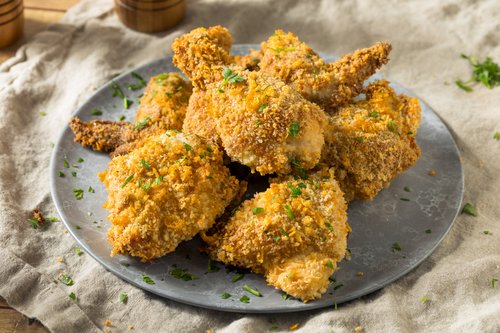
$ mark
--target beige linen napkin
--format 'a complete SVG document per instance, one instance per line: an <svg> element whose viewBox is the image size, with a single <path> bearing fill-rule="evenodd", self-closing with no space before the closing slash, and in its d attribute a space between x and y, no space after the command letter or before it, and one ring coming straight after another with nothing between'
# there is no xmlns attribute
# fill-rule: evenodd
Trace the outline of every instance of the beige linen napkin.
<svg viewBox="0 0 500 333"><path fill-rule="evenodd" d="M500 28L498 21L500 1L353 1L242 1L230 0L202 1L188 0L189 11L183 22L169 32L155 36L137 33L124 28L112 12L112 2L104 0L85 0L68 12L62 21L36 36L11 59L0 66L0 294L12 306L30 317L36 317L53 332L72 332L127 331L129 323L138 332L204 332L210 329L216 332L267 332L277 325L279 331L287 331L290 324L301 323L297 332L353 332L358 325L366 332L500 332L500 283L492 289L491 280L500 277L500 142L493 139L493 133L500 130L500 88L490 90L479 86L471 94L458 89L453 83L456 78L469 78L471 68L458 54L492 55L500 62ZM49 194L48 169L51 147L77 107L114 74L168 55L173 39L195 27L223 24L232 31L236 43L255 43L264 40L277 28L293 31L317 50L337 54L346 53L380 40L390 40L394 47L390 62L382 74L408 87L435 109L452 130L460 148L466 179L465 200L476 204L480 217L460 215L450 233L434 254L408 275L377 292L339 307L295 314L261 315L222 313L189 306L160 298L129 285L104 269L87 254L76 256L72 250L76 243L60 223L54 223L44 231L33 230L26 220L36 206L51 217L56 213ZM62 271L70 274L76 282L72 287L53 282ZM129 294L128 304L121 304L118 295L123 291ZM70 292L77 294L76 302L67 297ZM108 329L104 324L105 320L112 322ZM493 235L483 234L488 229Z"/></svg>

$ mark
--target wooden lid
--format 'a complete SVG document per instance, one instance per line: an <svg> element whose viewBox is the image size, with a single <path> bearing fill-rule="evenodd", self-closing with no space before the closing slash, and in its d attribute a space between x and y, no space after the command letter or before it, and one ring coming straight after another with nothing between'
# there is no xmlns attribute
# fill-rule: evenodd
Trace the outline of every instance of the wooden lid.
<svg viewBox="0 0 500 333"><path fill-rule="evenodd" d="M0 14L0 26L3 24L7 23L19 16L23 11L24 9L22 2L15 7L4 13Z"/></svg>

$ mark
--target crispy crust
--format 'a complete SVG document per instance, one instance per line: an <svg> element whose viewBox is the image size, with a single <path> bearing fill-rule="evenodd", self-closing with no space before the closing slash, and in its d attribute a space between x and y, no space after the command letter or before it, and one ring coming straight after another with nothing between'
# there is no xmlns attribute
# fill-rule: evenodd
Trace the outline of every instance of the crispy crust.
<svg viewBox="0 0 500 333"><path fill-rule="evenodd" d="M210 95L205 91L195 88L190 98L183 127L184 132L195 134L205 138L219 145L222 143L215 129L215 120L209 113L208 106L210 102Z"/></svg>
<svg viewBox="0 0 500 333"><path fill-rule="evenodd" d="M229 171L222 163L222 153L219 148L194 135L183 134L179 132L168 131L163 134L150 137L140 142L134 150L127 154L113 158L109 164L109 170L100 173L99 177L106 187L109 193L108 199L104 206L111 213L108 217L113 225L108 234L108 240L113 246L112 255L119 254L135 256L145 261L160 257L175 250L179 243L190 239L200 231L210 228L214 223L217 216L221 215L226 207L238 193L238 181L230 175Z"/></svg>
<svg viewBox="0 0 500 333"><path fill-rule="evenodd" d="M375 71L388 61L388 55L392 46L386 42L380 42L369 48L358 50L352 54L344 55L340 60L330 64L324 63L323 59L306 44L302 42L292 33L286 33L281 30L277 30L274 35L261 44L262 54L259 64L260 70L280 79L291 86L307 99L329 109L337 107L348 102L362 91L364 81L376 72Z"/></svg>
<svg viewBox="0 0 500 333"><path fill-rule="evenodd" d="M90 148L96 151L111 152L115 150L118 147L134 140L138 137L131 124L127 122L120 122L105 120L96 120L89 122L84 122L77 118L71 118L69 125L71 129L75 134L74 141L82 145L82 146Z"/></svg>
<svg viewBox="0 0 500 333"><path fill-rule="evenodd" d="M261 68L259 68L259 63L262 57L262 51L258 50L251 49L250 53L246 55L240 55L234 56L234 63L239 66L250 71L257 71Z"/></svg>
<svg viewBox="0 0 500 333"><path fill-rule="evenodd" d="M345 256L347 238L350 228L347 222L346 205L343 194L333 176L333 170L324 169L311 175L307 181L296 180L292 177L277 179L267 191L256 194L253 199L244 202L224 226L213 235L205 238L209 243L208 251L213 259L232 265L248 268L257 273L265 275L267 282L293 296L306 301L318 298L327 290L330 276L335 271L337 263ZM301 188L301 194L292 198L291 188ZM291 209L293 216L286 212L285 205Z"/></svg>
<svg viewBox="0 0 500 333"><path fill-rule="evenodd" d="M420 123L420 107L417 99L402 95L397 95L385 80L370 84L367 90L367 99L340 108L337 113L329 118L329 126L325 136L325 144L322 154L322 163L335 168L338 181L348 201L355 198L365 200L374 198L378 192L390 184L395 177L413 165L420 156L420 150L414 137Z"/></svg>

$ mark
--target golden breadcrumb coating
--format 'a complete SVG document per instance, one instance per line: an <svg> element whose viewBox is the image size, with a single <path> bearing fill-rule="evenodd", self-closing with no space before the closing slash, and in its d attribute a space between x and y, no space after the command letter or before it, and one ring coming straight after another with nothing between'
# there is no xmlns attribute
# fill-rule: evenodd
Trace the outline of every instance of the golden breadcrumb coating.
<svg viewBox="0 0 500 333"><path fill-rule="evenodd" d="M75 134L74 141L85 147L91 148L96 151L111 152L120 146L137 139L138 137L138 133L133 131L133 125L127 122L120 122L105 120L96 120L89 122L85 122L76 117L70 119L69 126L74 133Z"/></svg>
<svg viewBox="0 0 500 333"><path fill-rule="evenodd" d="M388 55L391 50L391 45L386 42L380 42L369 48L357 50L352 54L345 55L339 60L331 64L325 63L322 58L305 43L301 42L293 33L286 33L281 30L276 30L275 34L261 44L262 55L259 62L260 70L278 78L289 84L307 99L327 108L333 108L348 102L362 91L364 81L374 74L376 70L388 61Z"/></svg>
<svg viewBox="0 0 500 333"><path fill-rule="evenodd" d="M172 72L159 74L151 78L146 87L135 117L135 126L129 123L104 120L96 120L89 122L84 122L77 118L71 118L70 127L75 135L74 141L85 147L98 151L111 152L111 157L125 154L135 147L137 140L160 133L170 129L181 130L185 116L189 99L192 92L192 85L178 73Z"/></svg>
<svg viewBox="0 0 500 333"><path fill-rule="evenodd" d="M238 67L234 66L230 68L218 68L222 73L229 71L240 77L239 82L229 83L223 80L209 85L207 91L211 96L209 107L209 112L215 120L215 127L226 153L231 159L247 166L261 174L277 173L286 175L292 171L292 161L300 161L302 168L311 169L318 163L324 141L323 132L327 122L326 114L316 105L306 100L290 87L278 80L262 73L245 71Z"/></svg>
<svg viewBox="0 0 500 333"><path fill-rule="evenodd" d="M344 258L347 244L347 238L350 228L347 222L346 205L343 194L333 176L333 171L325 169L310 175L308 180L295 180L292 176L276 180L267 191L256 194L253 199L244 202L227 223L217 230L214 235L201 235L209 245L207 249L212 258L227 264L251 269L255 273L263 274L269 284L278 288L293 296L306 301L318 298L327 290L330 277L336 269L338 262Z"/></svg>
<svg viewBox="0 0 500 333"><path fill-rule="evenodd" d="M259 63L262 56L262 51L258 50L251 49L250 53L245 55L238 55L234 56L234 63L239 66L243 68L251 71L255 71L259 70Z"/></svg>
<svg viewBox="0 0 500 333"><path fill-rule="evenodd" d="M194 87L193 93L190 98L183 127L184 132L195 134L200 136L220 145L220 140L215 129L215 119L209 114L208 105L210 102L210 95L205 91Z"/></svg>
<svg viewBox="0 0 500 333"><path fill-rule="evenodd" d="M373 199L378 192L389 185L396 176L415 164L420 155L420 150L414 137L420 123L420 106L417 99L403 95L397 95L385 80L369 84L366 94L366 100L362 100L340 108L336 114L330 117L328 130L325 135L325 144L322 154L321 162L336 169L336 177L348 201L355 198L364 200Z"/></svg>
<svg viewBox="0 0 500 333"><path fill-rule="evenodd" d="M107 201L103 206L111 212L108 218L113 224L108 233L108 240L113 246L112 255L119 254L135 256L145 261L160 257L175 250L179 243L190 239L200 231L211 227L238 192L239 188L237 179L231 176L228 169L222 164L222 151L216 146L199 137L174 131L168 131L163 134L143 139L130 153L113 158L109 164L109 170L100 173L99 177L106 187L109 193Z"/></svg>
<svg viewBox="0 0 500 333"><path fill-rule="evenodd" d="M144 91L135 119L136 124L148 118L150 119L141 131L142 132L147 131L151 128L157 127L163 130L181 130L185 116L189 99L192 92L192 88L191 83L187 81L177 72L162 73L152 77L149 81Z"/></svg>
<svg viewBox="0 0 500 333"><path fill-rule="evenodd" d="M194 86L205 90L205 85L220 78L220 73L212 70L211 66L224 65L228 65L233 62L233 58L229 53L232 42L232 38L230 33L225 27L218 26L207 28L197 28L188 33L183 35L175 40L172 45L173 54L173 63L189 77Z"/></svg>

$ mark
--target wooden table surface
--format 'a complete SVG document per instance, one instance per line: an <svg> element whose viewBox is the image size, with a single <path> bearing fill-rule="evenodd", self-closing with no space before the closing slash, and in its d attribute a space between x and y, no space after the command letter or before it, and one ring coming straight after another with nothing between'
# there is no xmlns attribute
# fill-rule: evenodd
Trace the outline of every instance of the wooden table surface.
<svg viewBox="0 0 500 333"><path fill-rule="evenodd" d="M24 0L24 14L25 18L24 35L20 40L13 45L6 48L0 49L0 63L13 56L19 47L26 43L32 36L39 32L44 30L52 23L59 21L67 10L76 4L80 0ZM44 333L49 332L46 328L37 321L28 318L10 307L3 298L0 297L0 333L8 332L11 333L22 333L26 332L37 333Z"/></svg>

